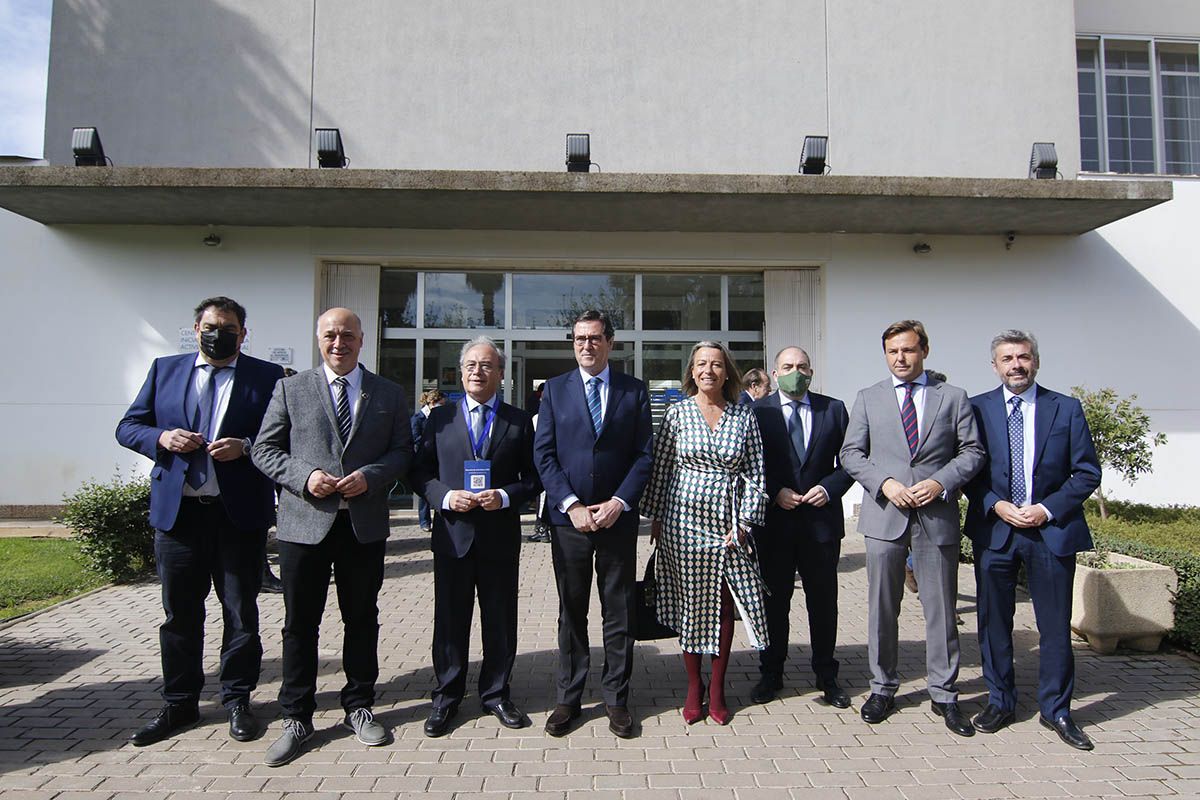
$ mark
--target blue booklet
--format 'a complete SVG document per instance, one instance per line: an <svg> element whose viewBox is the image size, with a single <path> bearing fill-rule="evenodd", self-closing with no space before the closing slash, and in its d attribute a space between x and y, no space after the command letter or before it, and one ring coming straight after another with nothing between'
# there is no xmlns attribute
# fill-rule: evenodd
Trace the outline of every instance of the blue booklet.
<svg viewBox="0 0 1200 800"><path fill-rule="evenodd" d="M464 489L471 492L478 492L492 488L491 479L491 460L469 460L464 462Z"/></svg>

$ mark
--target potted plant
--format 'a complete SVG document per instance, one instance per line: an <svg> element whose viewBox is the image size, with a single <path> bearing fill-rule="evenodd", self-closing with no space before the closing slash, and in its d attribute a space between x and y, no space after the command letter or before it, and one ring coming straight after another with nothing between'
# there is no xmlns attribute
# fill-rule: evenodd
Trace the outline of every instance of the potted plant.
<svg viewBox="0 0 1200 800"><path fill-rule="evenodd" d="M1174 625L1174 597L1177 587L1177 576L1172 568L1131 556L1099 550L1078 555L1073 590L1072 630L1086 639L1091 648L1102 654L1113 653L1119 644L1134 650L1152 652L1157 650L1163 637Z"/></svg>

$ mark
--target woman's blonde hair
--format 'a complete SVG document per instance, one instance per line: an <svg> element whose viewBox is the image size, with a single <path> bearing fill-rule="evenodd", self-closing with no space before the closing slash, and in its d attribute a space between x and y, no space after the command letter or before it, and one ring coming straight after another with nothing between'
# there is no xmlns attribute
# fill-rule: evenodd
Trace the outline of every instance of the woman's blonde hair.
<svg viewBox="0 0 1200 800"><path fill-rule="evenodd" d="M719 350L723 357L726 375L726 380L721 388L723 398L728 402L733 403L737 401L742 385L742 377L735 360L725 345L719 342L711 341L700 341L692 349L683 376L683 391L689 398L698 393L698 388L692 375L696 354L701 349L709 348Z"/></svg>

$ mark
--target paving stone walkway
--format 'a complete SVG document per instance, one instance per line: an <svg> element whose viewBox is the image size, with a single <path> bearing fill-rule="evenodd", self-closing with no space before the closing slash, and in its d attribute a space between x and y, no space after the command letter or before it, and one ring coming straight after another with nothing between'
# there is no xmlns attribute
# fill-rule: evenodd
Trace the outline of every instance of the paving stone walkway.
<svg viewBox="0 0 1200 800"><path fill-rule="evenodd" d="M1092 754L1073 751L1037 723L1034 701L1036 633L1028 600L1019 603L1016 637L1021 703L1016 724L996 735L955 738L929 710L923 687L923 627L916 597L907 596L901 620L903 684L895 716L877 727L865 725L856 712L867 692L864 542L854 533L846 538L841 568L840 652L842 681L854 698L854 709L840 711L822 704L808 677L806 635L796 636L782 699L764 707L748 704L757 662L739 629L730 674L734 721L725 729L709 722L688 728L681 720L683 669L674 641L639 645L633 682L638 738L618 741L608 733L593 675L583 725L562 740L541 731L554 700L556 605L549 545L525 544L522 555L520 648L513 683L513 697L535 723L521 732L504 729L467 697L450 736L432 741L421 734L431 686L432 558L411 516L398 522L388 548L386 579L381 599L381 672L376 714L395 731L393 744L368 750L339 727L340 634L331 600L322 634L317 733L303 757L279 769L262 766L263 752L277 733L282 598L263 595L264 669L256 701L273 724L264 739L246 744L229 740L214 681L220 625L210 625L207 662L210 683L199 726L159 745L135 749L125 740L159 708L157 634L161 611L156 583L110 588L0 629L0 798L11 800L138 798L142 800L321 798L526 798L607 800L762 798L889 798L1200 797L1200 663L1175 654L1098 656L1078 641L1075 717L1098 745ZM975 713L985 700L975 636L974 583L969 567L960 573L963 661L960 684L964 706ZM797 590L793 620L804 633L803 595ZM592 624L593 665L599 667L599 628ZM210 603L210 620L220 620L219 607Z"/></svg>

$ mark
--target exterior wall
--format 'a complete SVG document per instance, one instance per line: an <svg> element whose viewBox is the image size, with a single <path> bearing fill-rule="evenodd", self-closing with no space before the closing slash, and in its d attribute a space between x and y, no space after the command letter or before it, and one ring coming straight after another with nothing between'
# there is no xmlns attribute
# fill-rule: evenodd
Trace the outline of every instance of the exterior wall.
<svg viewBox="0 0 1200 800"><path fill-rule="evenodd" d="M1200 7L1192 0L1154 0L1150 2L1130 2L1126 0L1074 0L1076 30L1082 33L1105 34L1123 34L1153 36L1185 36L1192 37L1200 35Z"/></svg>
<svg viewBox="0 0 1200 800"><path fill-rule="evenodd" d="M795 173L804 135L830 133L830 166L840 174L1024 177L1032 141L1056 141L1064 176L1073 177L1078 162L1071 6L1039 0L926 0L918 4L899 0L772 0L696 5L685 0L639 4L606 0L564 8L544 0L466 0L451 4L385 0L278 0L148 4L139 0L59 0L54 8L45 153L52 164L68 162L70 127L95 124L114 163L128 165L310 167L312 127L340 127L352 167L561 170L566 132L591 132L593 159L608 172Z"/></svg>

